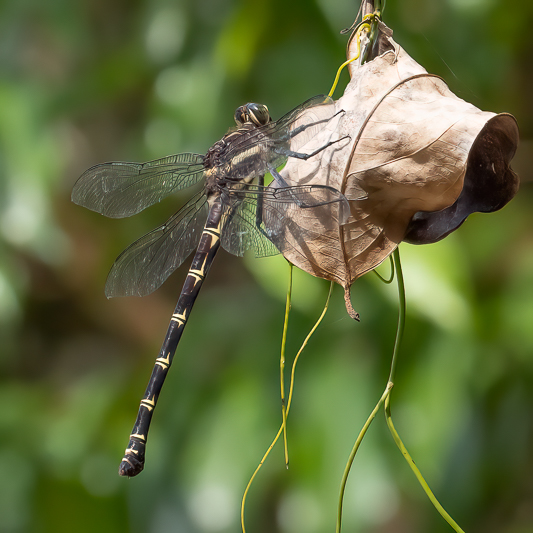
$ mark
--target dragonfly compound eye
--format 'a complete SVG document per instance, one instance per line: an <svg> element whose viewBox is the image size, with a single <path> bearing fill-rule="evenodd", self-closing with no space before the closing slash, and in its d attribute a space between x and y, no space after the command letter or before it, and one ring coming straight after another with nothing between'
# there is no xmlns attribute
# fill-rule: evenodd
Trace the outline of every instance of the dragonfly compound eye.
<svg viewBox="0 0 533 533"><path fill-rule="evenodd" d="M236 109L234 117L236 124L239 126L243 125L248 119L247 116L247 110L246 112L247 105L245 106L241 106Z"/></svg>
<svg viewBox="0 0 533 533"><path fill-rule="evenodd" d="M251 103L246 106L247 110L248 120L257 126L261 126L270 123L271 119L268 109L266 105Z"/></svg>

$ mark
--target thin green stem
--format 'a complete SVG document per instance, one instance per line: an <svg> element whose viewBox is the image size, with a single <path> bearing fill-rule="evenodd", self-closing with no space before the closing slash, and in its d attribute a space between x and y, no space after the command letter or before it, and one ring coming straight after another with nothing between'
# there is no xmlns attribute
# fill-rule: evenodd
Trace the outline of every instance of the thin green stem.
<svg viewBox="0 0 533 533"><path fill-rule="evenodd" d="M328 293L327 299L322 312L315 324L306 337L303 342L301 346L294 359L291 372L291 377L289 389L289 395L287 405L287 414L288 414L292 400L294 384L296 363L311 337L323 319L328 309L329 305L334 284L334 282L330 282L330 287Z"/></svg>
<svg viewBox="0 0 533 533"><path fill-rule="evenodd" d="M439 502L433 493L413 460L407 450L395 429L391 418L390 401L390 396L388 396L385 401L385 412L387 424L395 442L411 469L414 473L423 489L431 502L438 512L456 533L465 533L464 531L453 519L446 511Z"/></svg>
<svg viewBox="0 0 533 533"><path fill-rule="evenodd" d="M355 456L366 433L382 404L389 395L393 384L389 382L385 390L360 432L354 445L345 468L341 482L339 494L337 518L336 533L340 533L342 522L343 502L347 481Z"/></svg>
<svg viewBox="0 0 533 533"><path fill-rule="evenodd" d="M280 359L280 386L281 396L282 416L282 420L284 443L285 464L288 469L289 462L287 436L287 426L286 424L287 412L285 400L284 372L285 366L285 358L286 342L288 327L289 315L291 307L293 271L293 267L292 263L289 263L289 281L287 293L285 313Z"/></svg>
<svg viewBox="0 0 533 533"><path fill-rule="evenodd" d="M438 512L457 533L465 533L445 510L436 498L416 465L407 450L395 428L392 421L390 403L390 394L387 394L385 400L385 411L386 421L390 431L396 444L415 475L426 494ZM399 349L404 331L405 323L406 307L405 288L398 247L393 254L393 258L396 274L398 286L399 308L399 313L397 330L389 378L389 384L392 388L394 381Z"/></svg>
<svg viewBox="0 0 533 533"><path fill-rule="evenodd" d="M344 471L341 483L339 495L337 519L336 533L341 533L343 502L347 480L356 454L363 439L378 411L383 403L389 396L393 386L393 379L395 371L396 361L403 334L405 321L405 294L403 277L398 248L393 253L393 258L391 261L391 282L394 275L396 274L398 284L400 309L397 330L392 359L389 380L383 393L380 399L361 430L353 447Z"/></svg>
<svg viewBox="0 0 533 533"><path fill-rule="evenodd" d="M403 336L405 327L406 303L404 279L401 264L399 250L397 247L393 253L393 261L398 287L399 311L397 328L390 371L389 380L390 382L394 383L395 372L399 350Z"/></svg>
<svg viewBox="0 0 533 533"><path fill-rule="evenodd" d="M391 270L390 275L388 279L384 278L375 268L372 272L384 283L387 284L391 284L394 279L395 271L394 262L392 256L389 256L390 266Z"/></svg>
<svg viewBox="0 0 533 533"><path fill-rule="evenodd" d="M349 64L353 62L359 58L361 53L360 43L361 35L363 30L370 32L371 28L370 24L362 22L357 26L356 32L357 52L355 56L350 59L346 61L339 67L331 89L327 96L332 97L339 80L340 75L343 69Z"/></svg>
<svg viewBox="0 0 533 533"><path fill-rule="evenodd" d="M306 337L295 357L292 365L291 376L286 414L288 416L292 401L295 377L295 368L300 356L314 332L318 327L325 315L328 309L334 283L331 282L325 305L321 314L315 324ZM280 436L283 429L283 423L279 429L276 435L260 462L249 481L244 492L241 504L241 524L242 532L246 533L244 519L244 513L247 495L255 478Z"/></svg>

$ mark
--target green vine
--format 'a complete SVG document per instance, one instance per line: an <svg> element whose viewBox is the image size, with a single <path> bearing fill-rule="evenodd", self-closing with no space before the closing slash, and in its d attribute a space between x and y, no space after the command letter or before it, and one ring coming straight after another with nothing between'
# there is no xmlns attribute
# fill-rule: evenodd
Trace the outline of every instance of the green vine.
<svg viewBox="0 0 533 533"><path fill-rule="evenodd" d="M395 276L397 280L399 308L397 328L391 363L389 378L385 390L361 430L356 440L344 471L341 482L338 505L336 533L341 532L343 503L347 479L357 452L363 439L382 404L384 404L385 417L389 429L396 444L434 507L456 533L465 533L446 511L436 498L423 476L408 452L393 424L390 403L390 398L394 383L399 351L405 328L406 307L405 286L398 247L392 254Z"/></svg>
<svg viewBox="0 0 533 533"><path fill-rule="evenodd" d="M241 528L243 533L246 533L244 516L245 510L245 506L248 493L255 478L276 443L284 430L284 423L286 426L286 419L289 413L292 401L294 386L296 365L305 347L323 319L328 309L334 284L330 281L330 286L324 307L318 319L304 340L294 359L292 364L288 398L286 405L285 419L282 423L277 433L251 477L244 492L241 503ZM291 306L292 288L292 264L289 263L290 267L289 285L287 293L287 301L285 310L284 327L284 333L282 336L281 358L284 359L286 339L286 333Z"/></svg>

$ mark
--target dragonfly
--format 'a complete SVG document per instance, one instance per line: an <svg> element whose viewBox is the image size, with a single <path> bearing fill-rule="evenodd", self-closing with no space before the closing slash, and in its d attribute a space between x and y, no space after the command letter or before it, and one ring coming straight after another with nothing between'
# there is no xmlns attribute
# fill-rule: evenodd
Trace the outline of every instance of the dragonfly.
<svg viewBox="0 0 533 533"><path fill-rule="evenodd" d="M317 96L305 102L276 121L272 121L267 105L251 103L238 107L234 115L236 127L209 148L206 154L182 153L143 163L113 162L96 165L85 171L75 184L72 193L73 202L108 217L119 218L132 216L175 192L197 185L200 190L176 213L163 224L140 238L123 251L112 266L106 282L105 293L108 298L120 296L143 296L154 292L171 275L196 248L195 253L139 409L119 470L119 475L133 477L144 469L147 437L155 406L195 300L220 246L232 254L241 256L249 249L259 258L282 252L297 243L308 243L316 236L316 232L329 230L345 223L349 215L349 205L344 195L332 187L317 185L288 185L277 169L290 157L306 160L343 139L332 140L309 153L299 151L336 115L334 102L327 96ZM302 227L299 222L312 216L316 223ZM265 176L269 172L273 181L265 187Z"/></svg>

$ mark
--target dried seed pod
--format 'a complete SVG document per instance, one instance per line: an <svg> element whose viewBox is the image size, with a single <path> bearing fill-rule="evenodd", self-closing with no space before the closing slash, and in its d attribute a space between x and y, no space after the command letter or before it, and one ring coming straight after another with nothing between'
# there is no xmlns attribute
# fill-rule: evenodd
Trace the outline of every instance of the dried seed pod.
<svg viewBox="0 0 533 533"><path fill-rule="evenodd" d="M453 94L442 79L430 74L393 41L391 29L379 22L380 34L370 61L360 65L350 64L351 81L336 105L343 113L305 147L308 152L334 139L349 136L351 140L337 143L308 161L290 160L282 174L289 184L318 184L331 186L341 191L349 201L351 214L347 224L326 231L302 250L284 252L287 259L306 272L338 283L346 289L348 311L354 316L348 297L350 287L357 278L376 267L387 258L402 240L418 244L436 242L454 230L474 211L491 212L503 207L517 192L519 180L509 165L518 145L518 127L513 116L482 111ZM348 58L355 55L356 40L352 38L348 47Z"/></svg>

